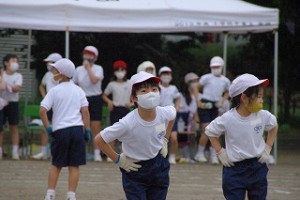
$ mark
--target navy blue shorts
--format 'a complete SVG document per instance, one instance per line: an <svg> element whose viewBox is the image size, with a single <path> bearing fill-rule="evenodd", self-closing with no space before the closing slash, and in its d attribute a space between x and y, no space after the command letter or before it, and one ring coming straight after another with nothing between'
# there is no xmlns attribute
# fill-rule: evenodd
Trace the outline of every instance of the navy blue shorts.
<svg viewBox="0 0 300 200"><path fill-rule="evenodd" d="M267 188L268 184L267 177L268 169L267 165L259 162L257 158L249 159L234 163L234 166L230 167L223 167L223 173L222 184L224 197L227 199L244 199L247 191L248 199L255 200L265 200L267 195Z"/></svg>
<svg viewBox="0 0 300 200"><path fill-rule="evenodd" d="M167 159L165 158L159 153L155 158L145 161L137 162L142 166L139 170L135 172L136 171L127 172L121 168L120 169L122 173L122 178L123 188L125 193L128 200L164 200L166 199L169 186L169 175L170 165Z"/></svg>
<svg viewBox="0 0 300 200"><path fill-rule="evenodd" d="M53 136L55 139L51 144L52 164L55 166L60 167L73 166L77 166L86 164L86 153L84 135L83 126L73 126L75 127L70 127L58 130L54 132L53 131Z"/></svg>
<svg viewBox="0 0 300 200"><path fill-rule="evenodd" d="M19 123L19 102L9 102L8 105L3 108L3 126L6 122L7 119L9 124L10 125L18 125Z"/></svg>
<svg viewBox="0 0 300 200"><path fill-rule="evenodd" d="M112 125L116 122L118 122L118 121L129 113L129 109L125 108L127 107L122 107L114 106L113 110L110 113L110 125Z"/></svg>
<svg viewBox="0 0 300 200"><path fill-rule="evenodd" d="M178 112L176 116L176 118L172 131L176 131L177 133L178 129L178 122L180 118L182 118L185 124L185 126L186 128L188 124L189 112ZM188 135L186 134L178 134L177 139L178 137L178 142L180 143L184 143L188 142Z"/></svg>
<svg viewBox="0 0 300 200"><path fill-rule="evenodd" d="M89 107L88 107L90 115L90 120L93 121L101 121L102 119L102 107L103 101L101 95L96 95L98 96L94 96L86 97L89 103Z"/></svg>
<svg viewBox="0 0 300 200"><path fill-rule="evenodd" d="M53 111L51 108L48 112L47 110L47 116L49 121L51 122L52 120L53 115Z"/></svg>
<svg viewBox="0 0 300 200"><path fill-rule="evenodd" d="M215 105L215 102L204 99L201 99L201 102L206 103L210 102L211 104L212 102L213 107L210 109L204 109L198 108L198 114L200 119L200 123L209 123L215 119L216 117L217 119L219 112L218 114L218 109Z"/></svg>
<svg viewBox="0 0 300 200"><path fill-rule="evenodd" d="M3 110L0 110L0 131L3 131Z"/></svg>

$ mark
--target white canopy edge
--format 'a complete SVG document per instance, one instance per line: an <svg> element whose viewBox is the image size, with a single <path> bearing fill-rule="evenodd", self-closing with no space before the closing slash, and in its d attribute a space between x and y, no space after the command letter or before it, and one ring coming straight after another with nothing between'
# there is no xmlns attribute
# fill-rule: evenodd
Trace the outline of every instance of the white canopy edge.
<svg viewBox="0 0 300 200"><path fill-rule="evenodd" d="M187 32L230 32L234 33L257 32L265 32L277 29L279 21L279 10L275 9L267 8L251 4L238 0L134 0L112 0L108 1L86 0L53 0L49 1L43 0L38 1L32 0L12 0L8 1L0 0L0 28L10 28L40 30L92 32Z"/></svg>

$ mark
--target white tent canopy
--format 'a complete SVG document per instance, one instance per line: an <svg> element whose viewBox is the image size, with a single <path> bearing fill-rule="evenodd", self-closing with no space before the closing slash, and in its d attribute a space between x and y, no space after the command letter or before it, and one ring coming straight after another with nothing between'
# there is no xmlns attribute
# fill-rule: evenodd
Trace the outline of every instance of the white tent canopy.
<svg viewBox="0 0 300 200"><path fill-rule="evenodd" d="M210 32L263 32L272 30L278 28L278 9L271 9L251 4L238 0L38 0L40 1L32 0L0 0L0 28L13 28L26 29L68 31L110 32L185 32L189 31Z"/></svg>

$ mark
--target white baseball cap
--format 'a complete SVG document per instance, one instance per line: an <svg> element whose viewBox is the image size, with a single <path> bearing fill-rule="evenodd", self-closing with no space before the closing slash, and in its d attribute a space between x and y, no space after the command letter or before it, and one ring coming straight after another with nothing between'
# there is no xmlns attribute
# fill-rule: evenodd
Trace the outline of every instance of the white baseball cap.
<svg viewBox="0 0 300 200"><path fill-rule="evenodd" d="M160 78L153 75L147 72L143 71L139 72L131 77L130 80L131 90L133 86L133 85L143 82L149 79L152 79L158 83L160 82Z"/></svg>
<svg viewBox="0 0 300 200"><path fill-rule="evenodd" d="M239 76L235 79L233 81L229 88L229 96L232 98L244 92L250 87L256 86L258 85L267 86L269 85L269 81L268 79L264 79L260 80L255 76L251 74L246 73Z"/></svg>
<svg viewBox="0 0 300 200"><path fill-rule="evenodd" d="M224 65L224 61L221 57L217 56L214 56L210 61L210 67L219 66L223 67Z"/></svg>
<svg viewBox="0 0 300 200"><path fill-rule="evenodd" d="M159 74L159 75L164 72L172 72L172 69L166 66L165 66L161 68L160 67Z"/></svg>
<svg viewBox="0 0 300 200"><path fill-rule="evenodd" d="M66 58L63 58L52 64L49 64L58 70L61 74L63 74L69 78L72 78L74 74L75 70L75 66L73 62L70 60Z"/></svg>
<svg viewBox="0 0 300 200"><path fill-rule="evenodd" d="M83 53L87 53L94 54L97 58L98 56L98 51L96 47L92 46L86 46L83 51Z"/></svg>
<svg viewBox="0 0 300 200"><path fill-rule="evenodd" d="M199 78L200 77L196 74L192 72L188 73L185 75L184 80L186 84L191 81Z"/></svg>
<svg viewBox="0 0 300 200"><path fill-rule="evenodd" d="M62 57L59 53L50 53L52 54L48 55L48 57L43 60L46 62L55 62L63 58Z"/></svg>

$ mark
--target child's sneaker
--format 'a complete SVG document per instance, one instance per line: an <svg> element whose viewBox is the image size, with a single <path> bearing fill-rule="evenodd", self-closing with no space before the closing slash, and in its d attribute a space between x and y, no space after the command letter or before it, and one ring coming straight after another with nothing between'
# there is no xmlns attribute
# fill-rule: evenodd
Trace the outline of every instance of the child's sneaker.
<svg viewBox="0 0 300 200"><path fill-rule="evenodd" d="M102 158L100 154L95 154L94 157L94 161L97 162L102 162Z"/></svg>
<svg viewBox="0 0 300 200"><path fill-rule="evenodd" d="M71 198L73 197L68 197L67 200L76 200L76 198L75 197Z"/></svg>
<svg viewBox="0 0 300 200"><path fill-rule="evenodd" d="M170 164L176 164L176 159L175 155L170 154L168 160Z"/></svg>
<svg viewBox="0 0 300 200"><path fill-rule="evenodd" d="M55 196L53 195L51 195L47 194L44 199L45 200L55 200Z"/></svg>
<svg viewBox="0 0 300 200"><path fill-rule="evenodd" d="M108 162L112 162L114 161L110 158L108 156L106 161Z"/></svg>
<svg viewBox="0 0 300 200"><path fill-rule="evenodd" d="M197 153L194 158L196 161L201 162L207 162L207 158L205 156L203 152L197 152Z"/></svg>
<svg viewBox="0 0 300 200"><path fill-rule="evenodd" d="M210 159L211 164L215 165L219 164L219 161L217 156L211 156Z"/></svg>
<svg viewBox="0 0 300 200"><path fill-rule="evenodd" d="M46 155L41 152L37 154L32 156L32 159L39 160L47 160L47 155Z"/></svg>
<svg viewBox="0 0 300 200"><path fill-rule="evenodd" d="M19 155L18 153L13 153L12 155L12 159L15 160L20 160Z"/></svg>
<svg viewBox="0 0 300 200"><path fill-rule="evenodd" d="M273 156L271 155L270 155L267 161L267 163L271 165L275 165L275 160Z"/></svg>

